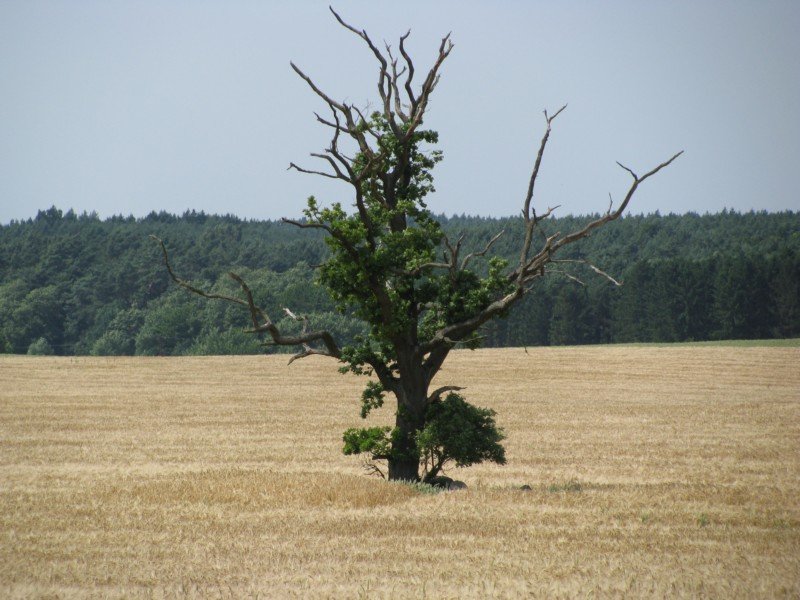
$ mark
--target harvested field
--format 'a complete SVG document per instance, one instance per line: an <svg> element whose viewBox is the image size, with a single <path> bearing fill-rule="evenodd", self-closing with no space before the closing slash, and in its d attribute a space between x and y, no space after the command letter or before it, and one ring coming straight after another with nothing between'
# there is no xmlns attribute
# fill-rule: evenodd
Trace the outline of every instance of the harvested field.
<svg viewBox="0 0 800 600"><path fill-rule="evenodd" d="M337 374L334 361L314 356L287 366L285 357L111 358L0 357L0 597L395 598L677 596L706 597L800 597L800 349L775 347L611 347L482 350L455 353L435 384L460 384L471 403L496 409L507 434L508 466L480 466L450 474L467 482L469 490L431 495L363 475L359 461L340 454L342 430L359 424L357 400L364 380ZM384 408L371 423L390 418L391 408Z"/></svg>

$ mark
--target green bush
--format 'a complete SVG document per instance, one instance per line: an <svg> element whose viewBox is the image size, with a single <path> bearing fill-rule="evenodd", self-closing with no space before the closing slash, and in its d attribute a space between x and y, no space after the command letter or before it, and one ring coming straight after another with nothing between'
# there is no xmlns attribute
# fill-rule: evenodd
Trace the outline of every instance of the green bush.
<svg viewBox="0 0 800 600"><path fill-rule="evenodd" d="M387 426L385 427L357 428L351 428L345 431L343 435L344 446L343 451L344 455L349 455L365 453L370 453L373 460L384 459L388 458L391 450L390 434L391 428Z"/></svg>
<svg viewBox="0 0 800 600"><path fill-rule="evenodd" d="M135 342L134 338L122 331L116 330L109 330L96 340L91 349L91 355L96 356L118 356L133 355L135 346Z"/></svg>
<svg viewBox="0 0 800 600"><path fill-rule="evenodd" d="M457 467L464 467L486 461L505 464L505 450L500 443L505 437L501 429L496 426L493 410L474 406L465 401L463 397L455 393L451 393L443 400L432 402L428 407L425 427L417 434L416 442L425 471L423 481L428 482L433 480L447 463L453 462Z"/></svg>
<svg viewBox="0 0 800 600"><path fill-rule="evenodd" d="M42 356L49 355L53 355L54 353L53 347L50 344L44 337L40 337L30 344L27 350L27 355L37 355Z"/></svg>

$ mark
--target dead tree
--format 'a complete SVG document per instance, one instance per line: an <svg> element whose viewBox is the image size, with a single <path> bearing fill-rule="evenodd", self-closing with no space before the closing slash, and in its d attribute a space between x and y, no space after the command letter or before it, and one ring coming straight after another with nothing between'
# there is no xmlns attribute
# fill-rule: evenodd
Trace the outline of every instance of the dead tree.
<svg viewBox="0 0 800 600"><path fill-rule="evenodd" d="M441 402L443 392L455 393L450 387L429 391L431 383L456 345L478 346L480 326L512 309L546 274L568 268L571 261L559 258L560 251L622 215L641 184L672 163L681 152L640 175L620 163L632 181L621 202L576 231L543 235L540 225L558 206L537 211L534 203L536 183L553 124L567 106L552 113L544 112L545 126L522 203L521 224L525 235L516 261L511 264L496 257L489 259L488 276L480 276L470 267L486 259L503 232L499 232L481 250L462 255L463 237L449 240L427 209L424 198L431 189L431 171L441 154L422 150L423 145L437 142L437 133L423 129L424 117L440 78L440 69L454 48L449 35L442 39L434 62L421 79L405 45L410 32L400 37L396 54L389 45L379 48L366 32L350 25L331 9L338 23L361 39L377 61L377 106L372 112L333 98L293 62L291 67L328 109L327 117L316 113L316 120L331 132L330 143L324 151L310 154L323 165L319 169L290 164L290 169L340 181L349 186L354 202L350 211L337 204L322 208L310 197L303 219L283 219L296 227L324 230L332 255L319 269L318 278L341 308L352 312L367 323L371 334L342 347L329 331L309 331L308 322L288 311L289 315L303 322L301 334L284 336L265 311L256 305L247 283L235 273L230 274L240 288L240 295L217 294L199 288L175 274L164 243L159 240L169 275L176 284L200 296L239 304L249 312L253 333L267 335L275 345L300 347L290 361L314 354L333 357L357 374L373 376L362 397L362 416L383 404L385 393L395 396L397 407L394 430L377 432L377 428L359 430L355 452L370 452L375 459L387 459L389 479L417 480L424 448L420 447L421 434L429 424L430 407ZM486 460L502 461L502 455L488 451L467 457L449 456L460 465ZM617 282L598 267L589 265L597 274Z"/></svg>

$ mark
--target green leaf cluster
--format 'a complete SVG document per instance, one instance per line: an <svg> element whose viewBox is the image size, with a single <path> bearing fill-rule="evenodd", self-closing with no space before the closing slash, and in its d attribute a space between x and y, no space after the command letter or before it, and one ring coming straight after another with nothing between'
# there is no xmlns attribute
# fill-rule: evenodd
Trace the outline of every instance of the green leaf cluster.
<svg viewBox="0 0 800 600"><path fill-rule="evenodd" d="M358 208L349 214L338 202L322 208L312 196L304 213L308 223L330 232L326 240L331 256L319 269L318 280L330 293L339 310L353 313L369 324L370 334L345 350L345 359L357 367L381 354L390 363L394 358L393 339L415 329L418 310L417 283L428 276L429 270L421 267L435 260L435 254L442 240L441 228L426 207L424 197L434 190L431 169L443 158L438 151L424 152L420 145L436 143L438 137L434 131L414 131L406 142L397 139L381 113L373 113L368 122L360 124L378 135L376 147L355 157L352 169L355 176L360 178ZM391 184L387 182L387 173L396 173ZM382 304L378 292L387 298Z"/></svg>
<svg viewBox="0 0 800 600"><path fill-rule="evenodd" d="M505 437L502 429L498 428L494 419L496 412L490 409L477 407L465 401L461 395L451 392L445 399L433 402L428 407L425 427L417 433L416 441L422 462L426 469L425 480L429 480L436 476L446 464L452 462L458 467L464 467L486 461L505 465L505 450L500 443Z"/></svg>
<svg viewBox="0 0 800 600"><path fill-rule="evenodd" d="M421 283L419 297L427 308L420 323L420 338L429 340L437 330L449 324L465 320L478 314L497 298L511 292L513 285L505 276L505 270L509 262L501 257L494 256L489 261L487 276L483 277L472 271L464 270L456 273L429 277ZM480 339L476 332L465 344L471 349L477 347Z"/></svg>
<svg viewBox="0 0 800 600"><path fill-rule="evenodd" d="M352 455L366 453L370 454L373 460L385 459L389 458L391 451L391 436L392 428L386 426L381 427L359 428L351 428L345 431L343 435L344 446L342 452L346 455Z"/></svg>

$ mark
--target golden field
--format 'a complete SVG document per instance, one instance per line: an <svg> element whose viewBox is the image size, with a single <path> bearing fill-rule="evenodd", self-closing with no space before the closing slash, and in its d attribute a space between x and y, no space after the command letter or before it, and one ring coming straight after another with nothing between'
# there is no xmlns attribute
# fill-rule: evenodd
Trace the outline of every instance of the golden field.
<svg viewBox="0 0 800 600"><path fill-rule="evenodd" d="M314 356L287 366L287 357L68 358L0 356L0 597L252 598L677 597L800 597L800 348L686 346L664 347L599 347L456 351L435 384L463 384L468 401L495 409L507 435L507 466L479 466L449 474L468 483L469 490L431 495L364 475L358 459L340 454L342 430L359 424L358 399L364 380L337 374L335 361ZM391 418L392 408L387 406L370 423Z"/></svg>

